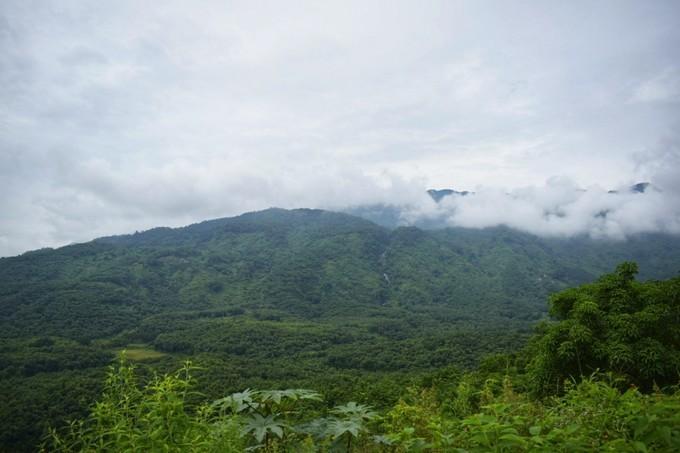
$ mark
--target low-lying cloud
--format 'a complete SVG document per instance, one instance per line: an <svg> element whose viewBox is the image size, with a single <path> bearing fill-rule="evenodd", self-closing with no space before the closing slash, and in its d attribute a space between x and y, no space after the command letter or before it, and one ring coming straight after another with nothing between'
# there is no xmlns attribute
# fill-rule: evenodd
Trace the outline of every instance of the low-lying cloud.
<svg viewBox="0 0 680 453"><path fill-rule="evenodd" d="M63 155L62 165L39 166L38 160L30 171L41 173L45 177L23 192L18 184L8 184L1 206L13 215L1 218L0 253L5 256L44 246L58 246L106 235L127 233L159 226L180 226L207 219L234 215L275 206L286 208L318 208L341 211L350 207L380 205L398 206L401 211L401 224L420 225L426 222L443 226L482 228L502 225L539 235L564 237L576 235L587 235L594 238L622 239L634 234L647 232L680 233L680 185L677 178L680 156L676 148L665 146L662 151L646 154L637 172L639 178L617 187L581 186L568 177L552 177L544 183L512 188L485 185L462 187L452 184L450 188L471 190L469 195L449 195L436 203L427 193L427 179L407 178L388 172L370 174L348 163L329 166L319 159L303 163L295 161L276 167L256 159L226 159L218 157L200 162L180 158L150 166L126 164L123 168L105 160L95 159L80 161ZM22 179L28 170L18 163L12 170L3 172L4 181ZM631 185L643 181L651 182L643 192L632 191Z"/></svg>
<svg viewBox="0 0 680 453"><path fill-rule="evenodd" d="M538 235L565 237L577 235L587 235L594 238L623 239L633 234L654 232L680 234L680 145L678 140L666 139L651 149L636 156L636 173L640 179L615 188L592 185L583 188L568 177L552 177L543 184L507 189L489 186L480 186L468 195L448 195L437 203L430 199L404 209L401 220L406 224L416 224L424 220L434 220L441 224L460 227L483 228L503 225Z"/></svg>
<svg viewBox="0 0 680 453"><path fill-rule="evenodd" d="M112 2L3 0L0 9L0 257L158 226L174 226L271 207L313 207L341 210L349 206L388 204L406 206L401 221L435 218L448 225L482 227L503 224L539 234L623 237L641 231L677 231L680 170L677 141L680 130L680 34L678 1L573 3L563 2L394 1L265 2L200 0L192 3L173 0L150 4L129 0ZM476 192L474 196L432 202L425 190L445 187ZM640 194L607 191L647 180L657 189Z"/></svg>
<svg viewBox="0 0 680 453"><path fill-rule="evenodd" d="M404 224L415 224L427 220L450 226L473 228L484 228L504 225L516 229L543 236L567 237L577 235L587 235L593 238L622 239L638 233L660 232L680 234L680 198L678 193L662 191L655 186L648 186L643 193L635 191L628 187L613 191L597 186L591 186L585 189L580 188L568 179L555 178L550 180L543 186L531 186L508 191L489 187L478 187L475 193L464 196L456 195L447 196L438 203L431 201L405 209L402 218Z"/></svg>

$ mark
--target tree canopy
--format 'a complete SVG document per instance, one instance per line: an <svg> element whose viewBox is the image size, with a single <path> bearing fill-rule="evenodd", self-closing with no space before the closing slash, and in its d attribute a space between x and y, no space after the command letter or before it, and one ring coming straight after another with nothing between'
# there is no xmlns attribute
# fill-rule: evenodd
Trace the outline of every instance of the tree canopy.
<svg viewBox="0 0 680 453"><path fill-rule="evenodd" d="M535 355L531 365L536 387L540 394L550 393L552 389L559 388L567 378L588 375L599 370L609 370L629 383L648 390L655 385L660 387L678 383L680 373L680 277L664 281L637 282L634 278L637 272L637 265L632 262L624 262L617 267L615 272L601 277L596 282L565 290L550 297L550 313L558 321L544 324L541 328L542 335L536 339L533 351Z"/></svg>

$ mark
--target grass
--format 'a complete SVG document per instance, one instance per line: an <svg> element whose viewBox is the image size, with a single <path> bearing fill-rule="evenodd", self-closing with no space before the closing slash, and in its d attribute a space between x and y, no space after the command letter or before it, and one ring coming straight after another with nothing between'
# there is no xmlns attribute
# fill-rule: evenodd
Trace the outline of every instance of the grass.
<svg viewBox="0 0 680 453"><path fill-rule="evenodd" d="M158 359L163 357L167 355L167 354L157 351L145 344L129 344L125 349L127 358L132 361L142 361Z"/></svg>

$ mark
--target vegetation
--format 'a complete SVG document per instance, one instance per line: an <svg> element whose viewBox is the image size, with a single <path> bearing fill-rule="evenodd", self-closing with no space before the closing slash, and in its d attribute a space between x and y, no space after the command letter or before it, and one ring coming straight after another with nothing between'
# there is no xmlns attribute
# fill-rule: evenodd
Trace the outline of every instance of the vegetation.
<svg viewBox="0 0 680 453"><path fill-rule="evenodd" d="M536 341L535 356L531 364L537 392L548 395L555 386L558 392L561 384L568 376L578 376L604 369L609 370L624 381L650 391L655 386L664 386L678 383L680 364L680 279L642 284L633 280L638 268L634 263L624 263L617 267L616 272L603 277L593 284L566 290L551 297L551 313L559 322L543 326L543 335Z"/></svg>
<svg viewBox="0 0 680 453"><path fill-rule="evenodd" d="M151 348L147 345L141 344L131 344L124 350L126 353L126 357L132 361L144 361L158 359L164 357L166 354L163 353Z"/></svg>
<svg viewBox="0 0 680 453"><path fill-rule="evenodd" d="M354 451L397 452L426 451L438 452L511 451L561 452L584 451L677 451L680 446L680 392L645 395L634 387L623 392L606 380L608 376L593 376L566 387L564 395L542 401L532 400L513 390L510 378L506 376L501 386L488 379L481 389L470 390L462 380L459 384L459 391L443 404L435 400L431 389L414 390L381 417L368 406L352 402L330 409L313 404L321 401L320 395L309 390L245 391L217 400L211 404L189 405L188 391L191 387L191 368L188 364L177 373L155 379L141 391L134 386L132 368L123 361L119 367L111 369L103 398L93 408L89 418L72 423L63 431L52 430L42 448L47 451L150 451L239 452L249 450L272 452Z"/></svg>
<svg viewBox="0 0 680 453"><path fill-rule="evenodd" d="M452 370L441 370L405 392L396 404L379 414L369 405L351 402L330 408L318 392L299 389L260 391L245 390L207 403L192 402L192 366L188 363L176 373L154 378L141 391L136 385L132 368L122 356L119 366L110 368L103 397L93 408L88 419L73 423L63 432L52 430L44 447L51 451L236 451L255 450L267 452L335 451L394 452L428 451L432 452L517 451L553 452L592 451L678 451L680 447L680 391L677 385L659 389L657 383L680 383L677 337L680 302L680 277L664 282L635 283L635 264L625 263L595 283L562 292L551 298L551 310L560 319L540 329L527 348L514 355L498 355L487 358L476 372L460 374ZM632 341L640 344L641 361L623 366L617 356L616 335L623 344ZM601 330L586 341L575 341L586 327L599 320ZM643 346L654 343L666 355L649 357ZM545 387L546 374L562 379L559 386ZM584 376L583 369L591 370L599 363L606 367ZM645 329L653 313L657 329ZM627 320L626 330L616 330ZM577 372L572 360L580 360ZM530 391L516 390L514 383Z"/></svg>
<svg viewBox="0 0 680 453"><path fill-rule="evenodd" d="M54 250L42 250L0 260L0 419L0 451L32 451L49 426L62 426L65 420L88 418L91 403L102 391L106 367L120 350L126 349L140 382L152 382L154 375L171 376L188 359L194 364L192 388L203 397L190 396L185 410L192 421L198 415L199 401L213 401L246 388L309 388L321 391L323 402L306 401L304 422L333 415L330 410L351 401L371 406L383 416L404 397L406 388L431 388L444 415L460 382L472 392L482 391L465 375L477 368L510 367L513 386L523 395L546 395L564 391L563 382L571 376L607 369L644 391L675 382L670 351L677 353L677 338L668 333L673 329L653 331L651 325L677 326L676 307L673 283L629 283L637 309L623 313L640 326L639 333L617 343L610 340L629 329L600 313L598 320L579 319L576 311L554 311L555 318L591 329L598 348L570 347L568 329L549 322L542 327L559 345L535 339L530 342L531 354L496 357L479 362L488 353L512 353L525 345L536 323L549 317L545 302L549 294L586 283L623 260L637 260L643 280L670 278L678 273L680 260L680 238L660 235L640 236L625 242L543 239L507 229L423 231L415 228L386 229L356 217L314 210L274 210L206 222L179 229L160 228L132 235L107 238ZM666 377L642 380L647 369L634 370L641 357L626 358L627 349L637 354L644 338L651 367L662 366ZM581 297L601 304L608 292L593 285L582 288ZM571 352L568 369L555 369L556 355ZM374 436L390 432L374 419L366 426ZM565 305L573 293L560 293ZM332 440L322 441L310 434L314 445Z"/></svg>

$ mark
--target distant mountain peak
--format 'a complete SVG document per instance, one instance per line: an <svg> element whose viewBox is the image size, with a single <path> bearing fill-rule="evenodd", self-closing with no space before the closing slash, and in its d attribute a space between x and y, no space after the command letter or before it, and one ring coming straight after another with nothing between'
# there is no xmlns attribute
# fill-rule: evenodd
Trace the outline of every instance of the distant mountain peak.
<svg viewBox="0 0 680 453"><path fill-rule="evenodd" d="M640 193L644 193L651 184L648 182L641 182L629 187L632 192Z"/></svg>
<svg viewBox="0 0 680 453"><path fill-rule="evenodd" d="M466 191L459 191L452 189L446 188L444 189L430 189L426 191L434 201L438 203L445 198L452 195L461 196L474 195L476 192ZM627 190L609 190L608 193L613 194L617 194L622 192L637 193L644 193L651 189L656 188L649 182L639 182L627 188Z"/></svg>
<svg viewBox="0 0 680 453"><path fill-rule="evenodd" d="M651 183L647 182L640 182L633 185L628 188L628 192L633 193L644 193L650 188L654 188L654 187ZM612 194L616 194L621 192L617 190L616 190L609 190L608 193Z"/></svg>
<svg viewBox="0 0 680 453"><path fill-rule="evenodd" d="M440 201L444 198L452 195L465 196L474 193L467 191L458 191L451 189L430 189L426 191L432 198L436 202Z"/></svg>

